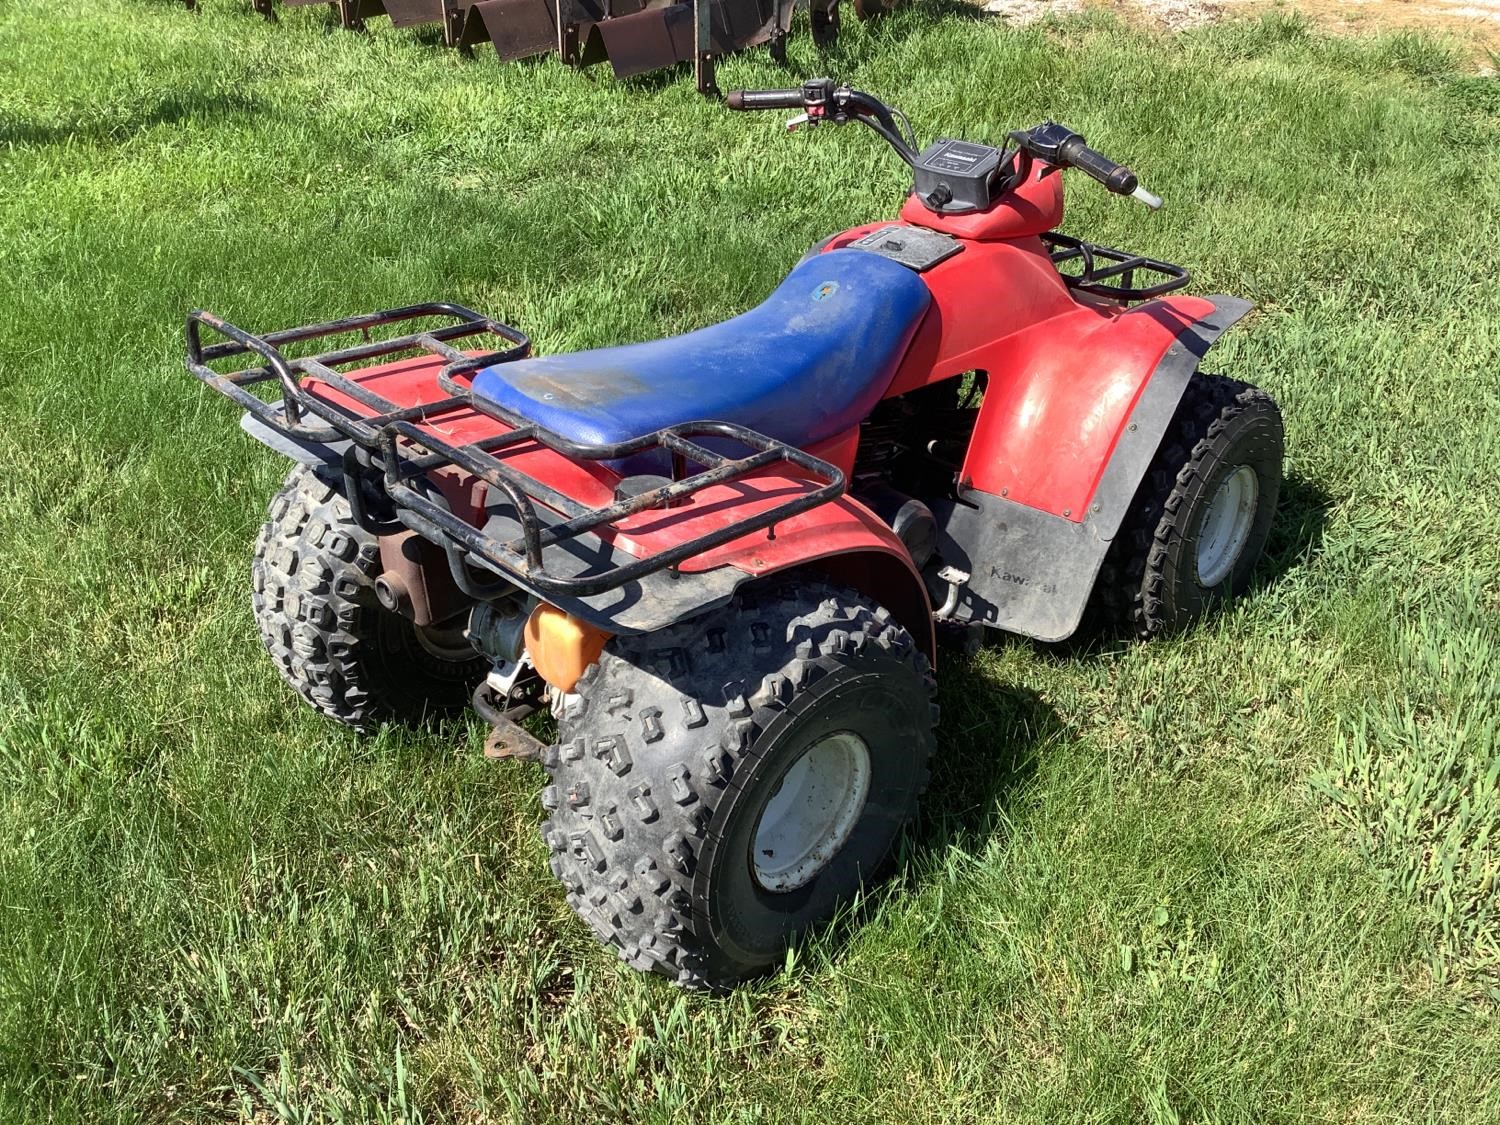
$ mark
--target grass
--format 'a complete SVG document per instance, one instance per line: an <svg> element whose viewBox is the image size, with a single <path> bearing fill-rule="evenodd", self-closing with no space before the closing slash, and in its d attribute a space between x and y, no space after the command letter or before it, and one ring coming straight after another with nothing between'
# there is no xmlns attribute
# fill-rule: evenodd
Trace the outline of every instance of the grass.
<svg viewBox="0 0 1500 1125"><path fill-rule="evenodd" d="M557 66L468 61L408 32L330 32L321 9L290 10L275 28L225 0L194 16L163 0L9 0L0 10L0 876L0 1121L624 1120L1177 1121L1500 1120L1500 909L1496 909L1500 519L1495 498L1500 317L1492 249L1500 240L1500 105L1494 80L1462 76L1441 44L1418 37L1330 40L1283 16L1162 39L1092 15L1018 32L921 3L879 24L849 27L833 60L793 40L793 73L833 72L906 108L924 133L989 138L1053 115L1134 164L1169 206L1153 217L1084 183L1070 186L1068 230L1190 264L1201 290L1246 294L1261 312L1217 349L1217 366L1270 388L1288 417L1290 484L1254 595L1193 635L1145 647L1045 648L1009 641L943 667L944 735L932 797L891 882L774 977L722 999L689 996L619 967L567 912L543 862L535 767L485 765L476 726L354 738L298 708L257 648L248 612L248 543L283 469L179 369L181 314L203 304L257 329L444 295L522 324L548 352L685 329L748 306L819 236L897 207L903 171L870 137L842 131L783 137L773 120L727 115L675 74L623 83ZM725 64L724 86L782 84L761 51Z"/></svg>

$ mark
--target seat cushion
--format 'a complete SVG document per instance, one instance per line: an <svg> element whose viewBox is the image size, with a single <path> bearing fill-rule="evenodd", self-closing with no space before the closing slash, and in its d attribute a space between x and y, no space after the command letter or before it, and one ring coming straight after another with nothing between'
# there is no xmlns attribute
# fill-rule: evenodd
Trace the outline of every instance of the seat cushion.
<svg viewBox="0 0 1500 1125"><path fill-rule="evenodd" d="M482 369L473 381L476 393L572 441L587 444L614 444L683 422L709 420L733 422L802 448L839 434L860 423L886 391L932 297L918 274L884 257L858 250L843 249L821 254L799 265L761 305L728 321L680 336L630 345L515 361Z"/></svg>

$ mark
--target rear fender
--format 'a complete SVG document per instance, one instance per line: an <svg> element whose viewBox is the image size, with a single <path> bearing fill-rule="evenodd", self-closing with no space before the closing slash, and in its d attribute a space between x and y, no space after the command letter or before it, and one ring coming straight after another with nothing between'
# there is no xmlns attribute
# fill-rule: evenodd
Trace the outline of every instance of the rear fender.
<svg viewBox="0 0 1500 1125"><path fill-rule="evenodd" d="M935 663L936 647L931 607L925 586L904 544L883 521L857 500L848 495L810 510L776 527L774 539L763 534L734 541L684 565L684 572L702 567L717 568L709 573L738 572L751 579L786 579L804 575L854 589L889 611L894 619L909 632L923 653Z"/></svg>
<svg viewBox="0 0 1500 1125"><path fill-rule="evenodd" d="M688 559L676 568L601 594L577 597L549 595L542 599L609 633L648 633L699 616L724 603L752 582L795 580L802 577L852 588L888 610L931 661L936 659L935 633L927 591L903 543L885 523L858 501L847 495L791 517L768 532L752 533ZM692 532L679 510L649 513L653 531L615 538L616 547L628 546L634 555L648 554ZM752 494L748 480L735 487L746 495L716 514L725 519L747 514L765 498ZM770 481L769 498L784 493L787 478L755 478L756 485Z"/></svg>
<svg viewBox="0 0 1500 1125"><path fill-rule="evenodd" d="M272 450L296 462L311 468L323 467L336 472L341 471L343 453L352 443L346 440L327 444L299 440L274 429L257 419L250 412L241 415L240 426L247 435Z"/></svg>
<svg viewBox="0 0 1500 1125"><path fill-rule="evenodd" d="M962 472L961 498L933 503L943 558L972 576L955 615L1047 641L1063 640L1077 629L1100 566L1201 357L1218 337L1251 309L1251 304L1236 297L1160 299L1105 319L1086 307L1016 337L1005 370L993 370Z"/></svg>
<svg viewBox="0 0 1500 1125"><path fill-rule="evenodd" d="M805 575L855 589L886 609L908 631L930 660L935 658L935 640L927 591L903 543L885 523L852 497L845 496L798 515L776 527L774 536L761 532L738 539L684 562L679 568L597 595L570 597L529 592L600 629L612 633L647 633L701 614L725 602L749 581ZM383 567L412 592L412 615L423 624L437 612L427 604L441 600L448 610L455 590L443 552L408 532L380 536ZM342 448L296 442L247 416L242 425L248 434L277 452L316 469L335 487L342 487ZM671 514L652 513L661 527L655 535L620 536L618 545L638 555L648 554L692 533L676 524ZM853 442L842 442L814 451L839 461L852 461ZM462 503L463 489L445 488L450 503ZM735 518L735 507L729 506L722 518Z"/></svg>

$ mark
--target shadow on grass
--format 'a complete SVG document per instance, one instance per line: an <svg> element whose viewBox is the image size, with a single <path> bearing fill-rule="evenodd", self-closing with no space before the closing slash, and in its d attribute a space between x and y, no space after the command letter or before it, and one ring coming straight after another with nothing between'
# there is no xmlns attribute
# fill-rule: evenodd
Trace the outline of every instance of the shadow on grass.
<svg viewBox="0 0 1500 1125"><path fill-rule="evenodd" d="M955 655L945 660L940 697L943 712L932 778L916 831L912 833L908 860L953 846L978 847L1005 823L1012 796L1035 773L1039 748L1067 737L1067 727L1054 708L1031 689L1017 684L999 684L982 674L974 662Z"/></svg>
<svg viewBox="0 0 1500 1125"><path fill-rule="evenodd" d="M118 114L84 122L50 124L31 121L6 113L0 113L0 146L42 146L77 141L100 143L122 143L131 137L159 126L179 125L186 122L219 123L255 114L264 110L264 104L252 95L230 90L212 91L172 91L152 103L117 106Z"/></svg>
<svg viewBox="0 0 1500 1125"><path fill-rule="evenodd" d="M827 926L807 933L793 943L796 974L814 973L839 959L845 946L879 913L884 902L909 895L918 881L942 861L940 857L954 848L970 856L982 852L990 839L1006 829L1015 796L1033 776L1043 747L1069 739L1069 729L1055 710L1034 691L1015 684L998 685L966 657L951 654L945 661L939 689L943 713L929 788L923 797L917 819L904 835L882 876L868 883L869 894Z"/></svg>
<svg viewBox="0 0 1500 1125"><path fill-rule="evenodd" d="M1314 481L1294 475L1284 479L1265 553L1253 577L1251 591L1263 589L1281 581L1289 571L1310 561L1321 549L1330 510L1334 502L1333 498Z"/></svg>
<svg viewBox="0 0 1500 1125"><path fill-rule="evenodd" d="M1032 690L1016 684L999 685L982 673L976 663L957 652L946 651L940 681L941 724L932 780L916 824L909 830L894 861L892 879L823 932L813 932L795 945L809 972L837 958L842 948L877 912L889 896L910 893L912 877L930 868L945 851L956 848L972 856L1007 825L1016 794L1032 778L1044 748L1069 741L1071 730L1056 710ZM1285 479L1268 544L1251 586L1252 593L1278 582L1318 553L1333 499L1313 481L1295 476ZM993 645L1025 644L1046 659L1072 661L1097 658L1127 642L1095 623L1065 642L1050 644L994 633Z"/></svg>

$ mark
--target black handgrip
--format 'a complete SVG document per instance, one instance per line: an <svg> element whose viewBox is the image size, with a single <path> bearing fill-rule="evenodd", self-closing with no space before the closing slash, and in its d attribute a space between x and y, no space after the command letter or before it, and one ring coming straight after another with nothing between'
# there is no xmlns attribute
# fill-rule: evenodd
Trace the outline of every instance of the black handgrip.
<svg viewBox="0 0 1500 1125"><path fill-rule="evenodd" d="M1138 187L1138 178L1130 168L1114 161L1086 145L1082 137L1074 134L1058 146L1058 154L1065 164L1079 169L1099 182L1113 193L1129 196Z"/></svg>
<svg viewBox="0 0 1500 1125"><path fill-rule="evenodd" d="M805 108L804 93L802 89L774 89L770 90L736 90L729 92L726 98L726 104L729 109L738 111L763 110L800 109Z"/></svg>

